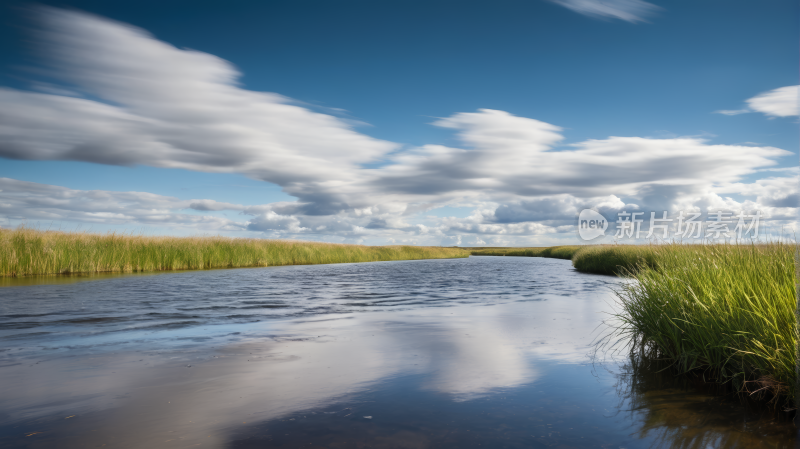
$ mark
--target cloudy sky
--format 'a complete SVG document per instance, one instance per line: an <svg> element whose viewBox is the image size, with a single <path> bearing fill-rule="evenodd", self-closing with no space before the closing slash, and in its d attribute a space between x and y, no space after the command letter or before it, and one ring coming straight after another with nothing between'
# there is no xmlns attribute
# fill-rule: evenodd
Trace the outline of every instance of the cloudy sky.
<svg viewBox="0 0 800 449"><path fill-rule="evenodd" d="M41 228L182 235L210 234L359 243L488 246L548 245L579 242L576 224L580 210L593 207L613 222L620 211L659 212L760 211L772 233L793 226L798 206L798 2L709 0L649 3L641 0L411 1L140 2L2 2L0 18L0 226L32 225Z"/></svg>

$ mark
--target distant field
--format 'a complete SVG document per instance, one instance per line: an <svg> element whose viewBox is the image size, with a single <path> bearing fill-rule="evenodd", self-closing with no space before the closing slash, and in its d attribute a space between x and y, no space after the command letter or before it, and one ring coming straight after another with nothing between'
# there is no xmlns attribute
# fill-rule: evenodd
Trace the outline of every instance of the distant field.
<svg viewBox="0 0 800 449"><path fill-rule="evenodd" d="M529 257L541 257L565 259L571 259L575 252L584 247L580 246L556 246L552 247L539 247L517 248L490 247L474 248L470 248L470 254L476 256L506 256Z"/></svg>
<svg viewBox="0 0 800 449"><path fill-rule="evenodd" d="M0 229L0 276L20 276L53 274L131 272L290 265L343 263L469 257L469 252L456 248L403 246L367 246L281 240L245 239L218 237L152 237L118 234L69 233L50 231L42 231L21 227L13 230Z"/></svg>

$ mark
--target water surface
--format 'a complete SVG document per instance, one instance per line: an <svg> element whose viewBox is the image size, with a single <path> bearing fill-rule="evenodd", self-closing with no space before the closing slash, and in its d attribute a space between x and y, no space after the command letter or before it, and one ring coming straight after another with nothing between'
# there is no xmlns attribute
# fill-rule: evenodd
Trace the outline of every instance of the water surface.
<svg viewBox="0 0 800 449"><path fill-rule="evenodd" d="M794 447L796 431L786 417L729 397L712 394L687 381L641 368L623 355L592 357L593 342L603 332L618 278L576 273L568 261L538 258L474 257L467 259L413 261L201 271L138 276L114 276L0 288L0 447L244 448L253 447L363 448L566 447L626 448L651 447Z"/></svg>

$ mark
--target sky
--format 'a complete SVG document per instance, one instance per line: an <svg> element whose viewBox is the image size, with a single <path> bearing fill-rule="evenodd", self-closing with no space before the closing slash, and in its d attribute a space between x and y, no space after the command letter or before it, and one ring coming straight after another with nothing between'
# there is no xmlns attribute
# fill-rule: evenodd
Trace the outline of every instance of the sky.
<svg viewBox="0 0 800 449"><path fill-rule="evenodd" d="M484 246L537 246L582 243L577 227L580 210L594 209L611 224L610 231L590 243L612 243L622 213L642 212L644 217L698 213L707 221L715 211L761 216L762 235L792 235L798 210L798 68L800 64L800 5L795 1L696 0L692 1L595 0L457 1L214 1L0 2L0 225L78 231L300 239L343 243Z"/></svg>

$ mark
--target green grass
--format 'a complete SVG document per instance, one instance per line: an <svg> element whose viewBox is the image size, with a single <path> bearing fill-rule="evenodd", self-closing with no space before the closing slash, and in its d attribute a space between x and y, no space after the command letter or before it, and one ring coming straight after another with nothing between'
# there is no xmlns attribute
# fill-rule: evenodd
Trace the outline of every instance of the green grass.
<svg viewBox="0 0 800 449"><path fill-rule="evenodd" d="M493 248L472 248L471 255L477 256L505 256L554 258L572 260L576 270L589 273L613 275L617 275L630 272L642 264L652 264L652 253L647 246L625 245L569 245L565 246L520 248L501 247Z"/></svg>
<svg viewBox="0 0 800 449"><path fill-rule="evenodd" d="M583 246L555 246L553 247L512 248L476 248L472 250L470 254L476 256L505 256L528 257L540 257L564 259L572 259L573 255Z"/></svg>
<svg viewBox="0 0 800 449"><path fill-rule="evenodd" d="M795 396L795 362L797 342L794 245L777 244L735 245L730 244L698 245L672 244L622 248L613 246L592 248L576 255L575 266L582 264L584 271L613 272L630 276L630 280L616 291L621 309L615 316L613 338L619 338L647 357L670 360L675 368L683 372L700 371L706 377L725 383L730 382L738 391L757 393L774 401L787 403Z"/></svg>
<svg viewBox="0 0 800 449"><path fill-rule="evenodd" d="M697 371L723 382L730 382L743 391L759 391L773 398L792 399L795 395L795 350L798 338L795 316L795 285L794 246L783 244L747 245L687 245L675 244L640 246L626 245L566 246L543 248L479 248L469 251L457 248L398 246L378 247L278 240L238 239L219 237L149 237L132 235L48 232L21 227L13 230L0 229L0 276L19 276L52 274L154 271L445 258L487 255L570 258L578 271L628 276L630 280L616 291L621 309L615 316L613 337L650 357L669 360L681 371Z"/></svg>
<svg viewBox="0 0 800 449"><path fill-rule="evenodd" d="M631 275L643 267L655 267L658 245L594 245L581 247L580 251L574 253L572 259L573 265L577 271L599 274L614 275Z"/></svg>
<svg viewBox="0 0 800 449"><path fill-rule="evenodd" d="M69 233L37 230L24 227L13 229L0 229L0 276L20 276L53 274L131 272L290 265L343 263L468 257L469 252L456 248L401 246L365 246L281 240L245 239L218 237L154 237L120 234Z"/></svg>
<svg viewBox="0 0 800 449"><path fill-rule="evenodd" d="M473 255L496 255L571 258L576 270L589 273L625 276L629 280L615 291L620 309L610 322L613 331L605 343L623 343L647 358L670 362L672 367L682 372L693 372L722 383L729 383L739 391L753 393L788 406L795 395L795 366L798 335L796 316L794 245L776 243L753 245L713 244L696 245L678 244L644 245L593 245L572 247L530 248L486 248L473 251Z"/></svg>

